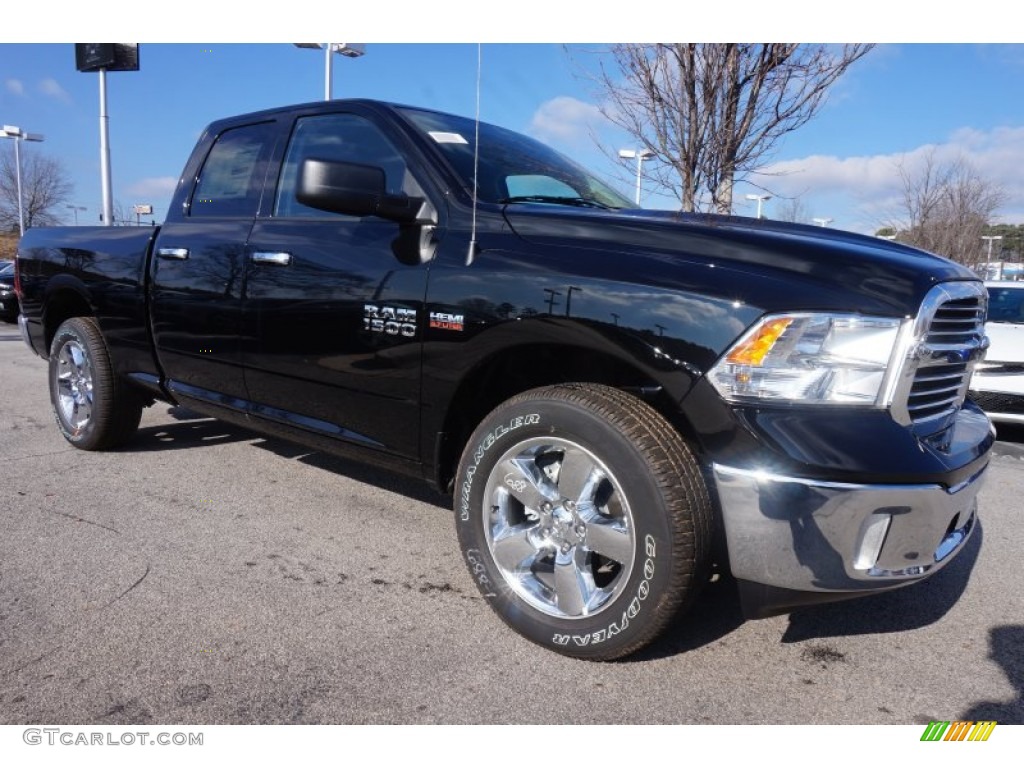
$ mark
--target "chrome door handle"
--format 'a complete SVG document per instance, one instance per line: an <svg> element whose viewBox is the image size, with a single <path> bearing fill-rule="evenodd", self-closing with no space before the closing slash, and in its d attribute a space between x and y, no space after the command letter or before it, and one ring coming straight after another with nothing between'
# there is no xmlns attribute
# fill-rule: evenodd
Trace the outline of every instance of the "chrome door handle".
<svg viewBox="0 0 1024 768"><path fill-rule="evenodd" d="M157 249L157 254L159 257L169 259L184 260L189 257L189 250L186 248L161 247Z"/></svg>
<svg viewBox="0 0 1024 768"><path fill-rule="evenodd" d="M282 266L290 266L292 255L286 252L272 252L254 251L251 258L254 263Z"/></svg>

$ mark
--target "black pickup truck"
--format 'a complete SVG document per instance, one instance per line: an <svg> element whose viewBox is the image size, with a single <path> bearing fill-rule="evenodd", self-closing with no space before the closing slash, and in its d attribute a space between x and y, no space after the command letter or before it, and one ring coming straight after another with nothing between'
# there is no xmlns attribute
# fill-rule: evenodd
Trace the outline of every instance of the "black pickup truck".
<svg viewBox="0 0 1024 768"><path fill-rule="evenodd" d="M497 614L520 634L557 652L595 660L621 657L651 642L692 600L715 566L734 575L748 617L912 584L952 561L976 525L976 499L994 438L990 422L965 395L974 366L985 351L986 290L971 272L944 259L883 240L831 230L748 219L638 210L587 171L536 141L497 127L425 109L356 100L300 105L227 119L208 126L189 159L162 227L30 229L18 247L17 276L23 338L49 365L49 387L57 425L70 443L85 450L110 449L132 439L143 408L158 400L423 478L452 495L457 536L472 577Z"/></svg>

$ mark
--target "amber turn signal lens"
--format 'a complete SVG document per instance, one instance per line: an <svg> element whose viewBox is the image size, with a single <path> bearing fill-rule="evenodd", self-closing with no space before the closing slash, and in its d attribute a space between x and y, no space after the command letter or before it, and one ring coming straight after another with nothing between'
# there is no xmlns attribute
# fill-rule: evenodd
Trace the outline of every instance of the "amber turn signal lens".
<svg viewBox="0 0 1024 768"><path fill-rule="evenodd" d="M777 341L793 321L793 318L779 318L765 323L756 333L733 349L726 359L729 364L759 366Z"/></svg>

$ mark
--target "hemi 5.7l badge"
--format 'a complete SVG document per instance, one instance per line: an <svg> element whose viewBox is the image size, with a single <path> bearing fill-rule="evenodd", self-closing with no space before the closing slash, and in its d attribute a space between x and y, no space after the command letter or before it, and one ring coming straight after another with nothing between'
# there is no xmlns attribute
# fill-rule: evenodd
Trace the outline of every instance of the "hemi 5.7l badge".
<svg viewBox="0 0 1024 768"><path fill-rule="evenodd" d="M364 304L364 330L376 333L414 338L417 330L417 310L400 307L370 304Z"/></svg>
<svg viewBox="0 0 1024 768"><path fill-rule="evenodd" d="M429 327L443 330L460 331L464 331L464 315L433 311L429 313Z"/></svg>

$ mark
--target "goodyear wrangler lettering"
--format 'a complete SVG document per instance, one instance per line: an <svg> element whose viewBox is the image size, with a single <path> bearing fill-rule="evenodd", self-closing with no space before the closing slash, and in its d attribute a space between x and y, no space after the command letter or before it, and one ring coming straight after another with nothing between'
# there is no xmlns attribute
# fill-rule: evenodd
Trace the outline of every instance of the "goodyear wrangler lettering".
<svg viewBox="0 0 1024 768"><path fill-rule="evenodd" d="M493 446L494 442L511 431L521 427L536 424L540 422L539 414L530 414L523 416L512 417L507 426L503 424L498 426L494 430L487 434L474 451L473 458L473 464L467 468L466 477L461 490L460 501L460 519L465 522L470 519L469 499L473 480L479 465L487 451Z"/></svg>

